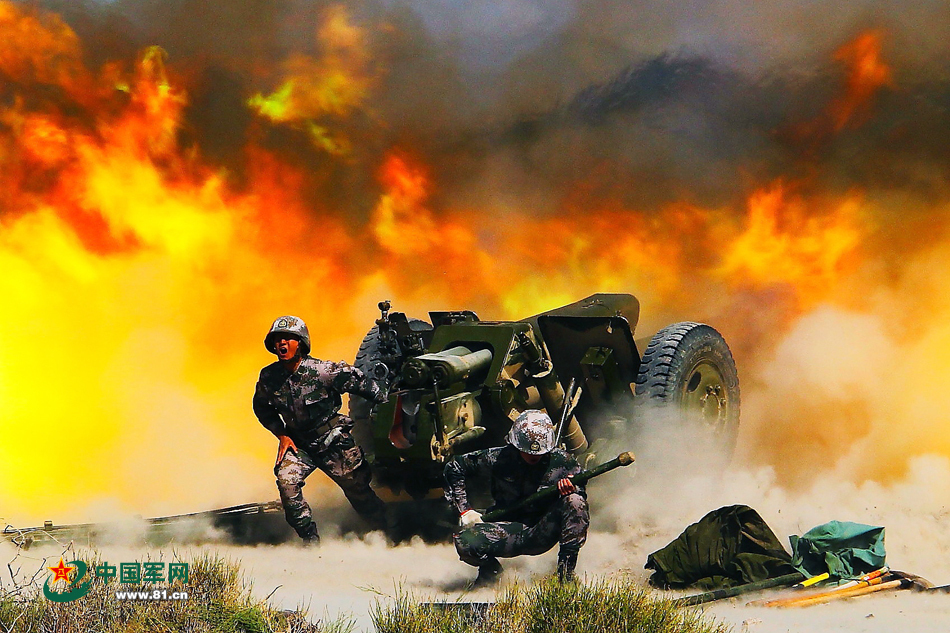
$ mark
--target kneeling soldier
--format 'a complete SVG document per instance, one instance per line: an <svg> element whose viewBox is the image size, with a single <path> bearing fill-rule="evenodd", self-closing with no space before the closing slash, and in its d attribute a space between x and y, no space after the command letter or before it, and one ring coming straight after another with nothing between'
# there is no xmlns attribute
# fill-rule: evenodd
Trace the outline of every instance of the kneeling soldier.
<svg viewBox="0 0 950 633"><path fill-rule="evenodd" d="M482 585L494 581L502 570L498 558L541 554L560 544L557 571L560 581L572 580L579 550L586 540L589 523L589 514L586 494L582 486L575 486L570 478L582 469L569 453L555 447L555 432L550 417L542 411L529 410L520 414L512 426L506 446L481 450L459 456L447 463L444 471L446 499L459 511L461 529L453 538L461 560L480 569L475 584ZM556 486L561 494L553 502L521 511L504 521L487 523L482 521L481 514L469 505L466 489L466 476L488 475L495 508L511 507L544 487Z"/></svg>

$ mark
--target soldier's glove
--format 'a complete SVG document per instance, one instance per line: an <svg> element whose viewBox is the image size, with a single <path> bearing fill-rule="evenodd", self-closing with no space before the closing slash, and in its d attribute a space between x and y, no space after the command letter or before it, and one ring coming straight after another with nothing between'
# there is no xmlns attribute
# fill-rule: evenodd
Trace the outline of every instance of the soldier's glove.
<svg viewBox="0 0 950 633"><path fill-rule="evenodd" d="M472 509L469 509L460 516L460 526L464 528L470 527L478 523L482 523L482 515L478 512Z"/></svg>

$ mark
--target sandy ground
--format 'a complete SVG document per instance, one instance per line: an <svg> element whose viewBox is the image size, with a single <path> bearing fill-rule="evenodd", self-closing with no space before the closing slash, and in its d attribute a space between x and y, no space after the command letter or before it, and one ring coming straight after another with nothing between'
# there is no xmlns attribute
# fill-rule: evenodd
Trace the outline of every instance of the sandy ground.
<svg viewBox="0 0 950 633"><path fill-rule="evenodd" d="M312 619L352 618L358 631L374 631L370 614L375 605L384 605L400 592L410 592L420 600L492 601L493 590L465 591L475 571L458 561L451 546L425 544L419 541L396 547L387 546L380 536L372 534L364 538L328 538L319 549L302 548L294 544L251 547L219 545L148 548L111 545L98 548L104 558L112 562L141 560L145 557L170 559L176 554L186 556L212 550L241 564L252 583L252 593L283 609L306 608ZM925 595L902 591L802 609L775 609L745 606L749 598L738 598L704 606L704 613L734 626L735 631L744 633L825 632L874 632L884 628L908 631L947 631L950 626L950 594ZM617 535L595 532L579 566L581 574L591 576L626 574L646 582L647 571L617 564L626 558ZM554 551L542 556L506 562L506 581L527 580L552 571L556 561ZM60 549L34 549L18 560L24 568L41 563L40 556L58 557Z"/></svg>
<svg viewBox="0 0 950 633"><path fill-rule="evenodd" d="M915 460L907 477L890 485L841 483L832 485L830 478L812 489L792 492L777 485L769 469L729 471L724 477L655 483L632 475L614 476L588 489L593 503L591 534L581 553L578 574L593 578L625 576L645 585L650 572L642 568L648 554L664 546L707 512L723 506L742 502L756 509L782 541L832 519L886 526L887 563L893 568L917 574L939 585L950 583L950 459L925 457ZM449 544L427 544L418 539L392 548L379 533L360 537L340 534L331 521L333 516L351 512L334 489L314 487L322 496L315 505L325 539L319 548L305 548L293 543L276 546L184 545L146 548L127 544L100 544L97 548L102 558L112 563L193 555L212 550L241 563L254 594L283 609L306 608L312 618L352 617L358 631L372 631L371 610L401 592L409 592L420 601L442 600L491 601L493 590L465 591L476 570L460 562ZM774 609L746 606L747 597L706 605L704 612L734 626L735 632L764 633L845 631L856 633L886 629L906 631L950 631L950 594L917 594L901 591L801 609ZM556 551L543 555L506 561L505 583L554 572ZM26 573L41 568L44 555L58 561L61 549L35 547L20 554L15 567ZM6 564L16 553L8 543L0 543L0 581L9 581Z"/></svg>
<svg viewBox="0 0 950 633"><path fill-rule="evenodd" d="M880 594L833 604L818 605L806 608L779 610L761 607L746 607L743 602L729 602L709 607L706 613L734 625L737 632L748 633L816 633L837 632L870 633L884 630L912 632L943 632L950 629L950 594L928 595L918 594L907 591Z"/></svg>
<svg viewBox="0 0 950 633"><path fill-rule="evenodd" d="M321 553L289 552L287 547L273 548L270 552L258 551L251 556L245 551L243 559L255 576L257 594L265 595L281 584L272 599L289 609L309 600L309 612L317 617L349 612L355 617L358 630L373 631L369 611L375 603L383 604L399 590L410 591L421 599L454 599L489 602L495 596L490 589L467 593L462 589L473 576L473 571L456 560L452 547L416 544L381 551L376 544L330 543ZM743 633L828 632L877 632L883 628L907 631L950 631L950 594L924 595L903 591L879 594L836 604L828 604L799 609L777 609L745 606L749 598L739 598L705 606L704 612ZM557 556L550 553L540 557L510 561L506 566L507 581L530 578L553 570ZM617 574L617 563L603 551L596 556L587 556L580 566L582 574L594 576ZM648 574L643 570L629 569L623 572L645 580ZM613 534L594 534L591 539L612 540ZM242 552L231 550L237 556Z"/></svg>

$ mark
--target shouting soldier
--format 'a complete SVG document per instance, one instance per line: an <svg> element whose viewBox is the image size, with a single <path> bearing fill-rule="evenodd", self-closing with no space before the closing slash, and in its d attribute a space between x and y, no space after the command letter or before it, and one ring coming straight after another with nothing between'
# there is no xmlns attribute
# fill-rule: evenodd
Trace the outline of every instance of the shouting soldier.
<svg viewBox="0 0 950 633"><path fill-rule="evenodd" d="M447 463L444 471L446 499L459 511L461 529L453 538L461 560L479 568L475 586L493 583L503 570L497 558L541 554L560 543L557 570L560 581L572 580L580 547L585 543L589 524L588 504L583 487L574 485L570 478L580 472L580 467L570 454L555 447L555 432L550 417L542 411L529 410L520 414L510 429L507 446L486 449L459 456ZM513 506L544 487L557 486L561 495L548 504L529 508L501 522L483 522L480 514L469 505L466 488L466 476L488 475L495 507L504 508Z"/></svg>
<svg viewBox="0 0 950 633"><path fill-rule="evenodd" d="M353 420L339 413L342 393L353 393L374 402L383 402L384 397L377 383L367 377L358 369L343 362L335 363L309 357L310 339L305 322L295 316L284 316L275 320L264 340L265 348L277 356L277 361L262 369L253 399L253 409L261 424L278 438L279 444L274 471L277 478L277 485L287 521L306 543L319 543L319 536L311 511L302 493L303 481L318 467L340 486L353 508L375 529L385 529L385 505L370 487L371 471L361 449L350 436Z"/></svg>

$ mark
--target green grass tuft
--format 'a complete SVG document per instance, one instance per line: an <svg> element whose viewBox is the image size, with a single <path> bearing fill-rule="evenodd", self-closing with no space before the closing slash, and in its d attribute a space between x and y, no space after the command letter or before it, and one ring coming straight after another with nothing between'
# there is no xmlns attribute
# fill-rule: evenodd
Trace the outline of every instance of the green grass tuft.
<svg viewBox="0 0 950 633"><path fill-rule="evenodd" d="M670 601L652 597L642 588L628 581L559 584L555 579L546 579L530 585L517 584L508 588L498 602L488 609L481 612L471 610L462 603L418 603L411 595L400 592L390 604L376 604L371 615L379 633L419 633L437 631L448 633L593 633L728 633L732 627L711 620L692 610L677 609Z"/></svg>
<svg viewBox="0 0 950 633"><path fill-rule="evenodd" d="M135 585L95 580L88 594L72 602L62 603L51 602L44 597L40 586L22 586L18 592L0 592L0 633L24 633L40 631L55 631L59 633L290 633L350 633L354 626L349 620L312 624L302 612L282 612L251 596L250 585L244 581L239 565L215 554L207 554L194 559L180 561L189 563L189 580L187 584ZM160 586L170 591L189 591L188 599L180 601L128 601L115 599L116 591L149 591ZM97 555L88 553L78 558L89 562L92 571L99 562Z"/></svg>

